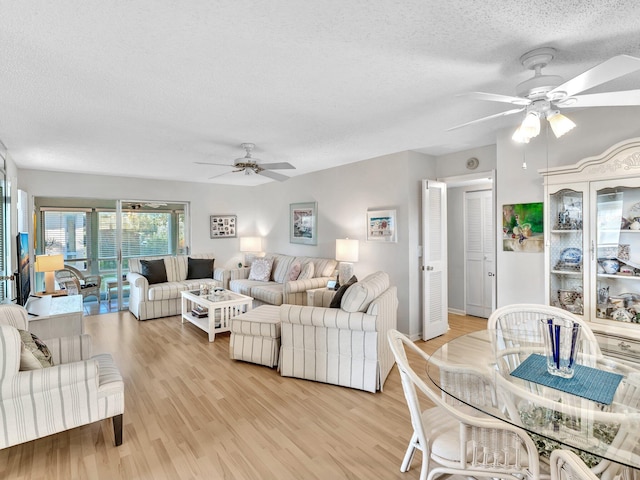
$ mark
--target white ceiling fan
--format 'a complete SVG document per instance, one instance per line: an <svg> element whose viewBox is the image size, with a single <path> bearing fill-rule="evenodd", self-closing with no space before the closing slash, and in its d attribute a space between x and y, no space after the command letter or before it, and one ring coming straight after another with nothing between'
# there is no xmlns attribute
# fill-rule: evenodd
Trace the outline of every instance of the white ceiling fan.
<svg viewBox="0 0 640 480"><path fill-rule="evenodd" d="M235 159L234 165L204 162L194 162L201 165L210 165L223 166L235 168L235 170L208 178L215 178L229 173L242 172L246 175L257 174L279 181L285 181L290 177L271 171L281 169L295 169L295 167L288 162L270 163L258 163L260 159L252 158L252 152L256 144L250 143L242 143L240 147L244 148L246 153L244 157Z"/></svg>
<svg viewBox="0 0 640 480"><path fill-rule="evenodd" d="M542 75L542 69L555 57L555 48L545 47L530 51L519 58L523 66L535 72L533 77L519 84L516 89L516 96L512 96L480 92L472 92L460 95L475 99L513 104L516 108L461 124L448 129L451 130L496 118L526 111L523 121L512 137L515 141L526 143L540 133L540 118L546 118L557 138L575 127L575 123L560 113L560 109L611 106L640 106L640 90L617 91L582 95L578 94L615 79L631 73L640 70L640 58L627 55L615 56L571 79L565 82L561 77L552 75Z"/></svg>

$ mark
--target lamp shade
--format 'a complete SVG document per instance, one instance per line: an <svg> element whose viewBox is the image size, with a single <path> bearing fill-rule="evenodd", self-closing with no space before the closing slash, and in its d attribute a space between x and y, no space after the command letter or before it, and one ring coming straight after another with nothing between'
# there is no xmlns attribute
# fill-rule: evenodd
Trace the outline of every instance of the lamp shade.
<svg viewBox="0 0 640 480"><path fill-rule="evenodd" d="M261 252L262 250L261 237L240 237L240 252Z"/></svg>
<svg viewBox="0 0 640 480"><path fill-rule="evenodd" d="M547 121L548 121L556 138L559 138L574 128L575 128L576 124L568 118L556 111L550 113L547 117Z"/></svg>
<svg viewBox="0 0 640 480"><path fill-rule="evenodd" d="M55 255L40 255L36 256L35 267L35 272L52 272L58 270L64 269L64 258L62 254L57 254Z"/></svg>
<svg viewBox="0 0 640 480"><path fill-rule="evenodd" d="M359 241L355 239L336 239L336 260L340 262L357 262L359 254Z"/></svg>

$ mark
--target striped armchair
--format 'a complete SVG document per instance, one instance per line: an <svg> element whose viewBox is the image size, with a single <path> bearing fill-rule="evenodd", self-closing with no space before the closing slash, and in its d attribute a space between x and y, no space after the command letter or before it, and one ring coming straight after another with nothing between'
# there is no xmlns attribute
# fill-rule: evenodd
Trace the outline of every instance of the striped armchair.
<svg viewBox="0 0 640 480"><path fill-rule="evenodd" d="M397 329L397 288L390 285L389 276L384 272L377 272L352 285L342 297L341 308L332 308L283 304L280 308L281 334L280 371L283 376L295 377L375 392L381 389L395 361L387 340L387 330Z"/></svg>
<svg viewBox="0 0 640 480"><path fill-rule="evenodd" d="M44 340L51 353L54 366L34 370L20 371L22 341L18 330L28 330L27 312L23 307L15 305L0 305L0 449L26 442L107 418L113 418L115 445L122 444L122 421L124 409L124 384L121 376L109 353L91 356L91 338L87 335Z"/></svg>

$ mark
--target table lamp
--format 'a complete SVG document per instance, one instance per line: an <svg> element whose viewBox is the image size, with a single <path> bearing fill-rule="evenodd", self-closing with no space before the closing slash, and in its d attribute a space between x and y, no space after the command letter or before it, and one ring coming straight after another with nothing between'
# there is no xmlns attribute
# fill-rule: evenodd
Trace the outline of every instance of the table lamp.
<svg viewBox="0 0 640 480"><path fill-rule="evenodd" d="M347 283L353 274L353 262L358 262L359 244L358 240L346 238L348 239L336 239L336 260L340 262L339 266L338 283L342 282Z"/></svg>
<svg viewBox="0 0 640 480"><path fill-rule="evenodd" d="M245 266L249 266L252 262L256 255L262 251L261 237L240 237L240 251L245 254Z"/></svg>
<svg viewBox="0 0 640 480"><path fill-rule="evenodd" d="M57 254L53 255L37 255L35 263L35 272L45 272L45 294L51 294L55 292L54 272L64 268L64 258L62 254Z"/></svg>

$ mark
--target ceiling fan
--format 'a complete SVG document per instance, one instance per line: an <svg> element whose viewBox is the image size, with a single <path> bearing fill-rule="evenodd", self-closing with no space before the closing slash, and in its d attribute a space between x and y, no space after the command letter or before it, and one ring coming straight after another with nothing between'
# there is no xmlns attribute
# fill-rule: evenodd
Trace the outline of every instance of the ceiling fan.
<svg viewBox="0 0 640 480"><path fill-rule="evenodd" d="M560 76L542 74L542 70L555 57L555 48L543 47L531 51L520 57L521 64L526 68L534 71L533 77L519 84L516 88L516 96L512 96L480 92L472 92L460 95L480 100L509 103L519 107L461 124L448 129L451 130L496 118L526 111L525 118L512 137L515 141L526 143L540 133L540 118L546 118L556 137L560 137L575 127L575 123L560 113L560 109L611 106L640 106L640 90L617 91L582 95L577 94L631 73L640 70L640 58L627 55L615 56L565 82Z"/></svg>
<svg viewBox="0 0 640 480"><path fill-rule="evenodd" d="M279 181L285 181L290 177L271 171L281 169L295 169L295 167L288 162L270 163L258 163L259 159L253 158L251 153L256 144L250 143L242 143L241 147L245 149L245 156L240 158L235 159L233 165L204 162L194 162L203 165L208 165L225 166L235 168L235 170L211 177L210 178L215 178L229 173L244 172L245 175L258 174Z"/></svg>

